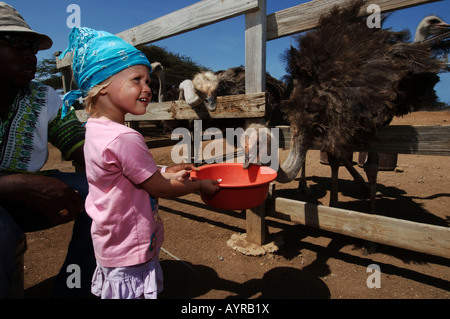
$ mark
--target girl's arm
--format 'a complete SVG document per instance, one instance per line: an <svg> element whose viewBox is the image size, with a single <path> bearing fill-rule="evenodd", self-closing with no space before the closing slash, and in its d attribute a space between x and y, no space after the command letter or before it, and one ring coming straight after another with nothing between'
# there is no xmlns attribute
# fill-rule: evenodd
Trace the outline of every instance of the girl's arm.
<svg viewBox="0 0 450 319"><path fill-rule="evenodd" d="M182 163L184 164L179 164L167 167L163 166L160 171L163 176L167 179L176 179L180 180L185 181L189 180L190 175L190 171L200 171L198 170L200 169L193 164Z"/></svg>
<svg viewBox="0 0 450 319"><path fill-rule="evenodd" d="M180 171L175 173L162 172L163 177L167 179L175 179L181 181L188 181L190 177L190 172L185 170Z"/></svg>
<svg viewBox="0 0 450 319"><path fill-rule="evenodd" d="M140 185L150 194L155 197L168 198L178 197L199 191L207 195L212 195L216 193L219 189L218 180L208 180L186 181L181 180L177 179L168 179L163 176L158 170L148 179Z"/></svg>

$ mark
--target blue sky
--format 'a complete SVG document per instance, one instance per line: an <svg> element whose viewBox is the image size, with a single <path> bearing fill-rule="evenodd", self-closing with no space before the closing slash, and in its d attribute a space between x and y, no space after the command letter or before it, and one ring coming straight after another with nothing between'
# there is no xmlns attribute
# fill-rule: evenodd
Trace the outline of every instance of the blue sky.
<svg viewBox="0 0 450 319"><path fill-rule="evenodd" d="M142 0L40 0L33 1L27 0L6 0L6 2L16 8L34 30L49 35L55 43L52 48L38 53L38 58L48 57L56 51L63 51L67 46L69 30L66 20L72 12L66 12L69 4L76 4L80 7L81 19L81 26L107 31L115 34L198 2L198 0L168 0L164 1ZM175 53L190 57L199 64L215 71L245 64L244 49L245 44L244 35L244 15L164 40L152 43ZM414 35L416 27L422 18L429 14L437 14L450 24L450 0L444 0L394 12L384 26L397 30L407 29ZM291 36L267 42L267 60L266 69L273 76L280 79L285 73L285 67L280 55L290 46ZM267 0L267 14L282 10L306 2L302 0ZM443 74L436 88L440 100L450 104L450 74Z"/></svg>

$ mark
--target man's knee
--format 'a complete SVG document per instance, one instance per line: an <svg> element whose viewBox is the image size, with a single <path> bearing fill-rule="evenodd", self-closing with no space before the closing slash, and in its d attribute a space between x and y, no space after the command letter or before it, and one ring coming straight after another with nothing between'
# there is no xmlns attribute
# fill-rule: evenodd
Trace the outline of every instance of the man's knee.
<svg viewBox="0 0 450 319"><path fill-rule="evenodd" d="M0 298L19 297L23 296L23 257L26 250L26 242L24 233L21 229L13 220L7 211L0 207Z"/></svg>

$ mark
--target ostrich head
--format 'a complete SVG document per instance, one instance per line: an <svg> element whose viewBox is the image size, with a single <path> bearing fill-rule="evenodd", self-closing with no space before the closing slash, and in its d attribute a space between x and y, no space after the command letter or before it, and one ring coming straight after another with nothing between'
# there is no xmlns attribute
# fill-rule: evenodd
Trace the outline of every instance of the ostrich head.
<svg viewBox="0 0 450 319"><path fill-rule="evenodd" d="M450 29L450 25L446 23L440 18L434 15L429 15L422 20L417 27L415 35L414 42L422 42L431 37L437 35L446 31Z"/></svg>
<svg viewBox="0 0 450 319"><path fill-rule="evenodd" d="M192 81L195 89L197 93L204 102L205 100L207 108L211 111L215 111L217 106L217 100L216 91L218 87L219 83L219 78L212 72L208 71L206 72L202 72L195 75Z"/></svg>
<svg viewBox="0 0 450 319"><path fill-rule="evenodd" d="M192 81L193 92L188 92L188 95L193 96L197 94L210 111L216 111L217 96L221 96L245 94L245 68L241 66L239 67L233 67L226 70L218 71L214 73L209 71L199 73L195 75ZM284 84L268 75L266 77L267 87L267 91L269 94L268 100L270 105L277 104L284 89ZM186 91L191 89L186 87L182 88L179 89L183 89L186 97ZM190 103L186 100L191 106L195 106Z"/></svg>
<svg viewBox="0 0 450 319"><path fill-rule="evenodd" d="M216 97L216 91L219 84L219 77L212 72L208 71L196 74L193 80L187 79L180 83L179 88L179 99L184 98L191 107L195 107L205 102L207 107L211 111L215 111L217 106ZM158 77L160 85L158 95L158 101L161 102L165 101L167 97L165 87L165 76L163 67L160 62L155 62L151 64L152 66L152 74Z"/></svg>
<svg viewBox="0 0 450 319"><path fill-rule="evenodd" d="M273 136L271 131L265 126L264 121L258 120L249 120L245 130L240 139L240 144L244 152L244 159L243 168L246 169L251 165L255 163L258 165L267 165L267 162L262 163L261 156L268 155L268 150L271 150L270 154L272 157L274 151L276 151L272 149L272 141L275 141L275 136ZM275 163L278 165L278 162Z"/></svg>

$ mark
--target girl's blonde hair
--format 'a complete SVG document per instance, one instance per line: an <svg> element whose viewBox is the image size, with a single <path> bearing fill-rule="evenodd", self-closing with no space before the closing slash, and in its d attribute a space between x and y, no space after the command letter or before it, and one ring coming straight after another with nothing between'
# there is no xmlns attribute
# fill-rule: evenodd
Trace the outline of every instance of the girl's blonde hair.
<svg viewBox="0 0 450 319"><path fill-rule="evenodd" d="M113 75L105 80L101 83L96 85L89 91L84 99L84 104L86 113L90 115L94 112L95 112L95 108L94 107L98 96L101 90L102 90L108 86L112 81Z"/></svg>

